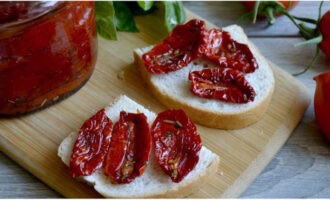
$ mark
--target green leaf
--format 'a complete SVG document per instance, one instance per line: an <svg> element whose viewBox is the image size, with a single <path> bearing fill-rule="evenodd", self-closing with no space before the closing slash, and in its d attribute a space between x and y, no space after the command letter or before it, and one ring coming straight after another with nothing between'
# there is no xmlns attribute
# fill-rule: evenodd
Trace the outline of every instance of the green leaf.
<svg viewBox="0 0 330 200"><path fill-rule="evenodd" d="M175 10L178 21L179 24L183 24L184 23L186 19L185 18L185 13L183 5L184 4L180 1L174 1L173 3Z"/></svg>
<svg viewBox="0 0 330 200"><path fill-rule="evenodd" d="M102 1L104 2L95 1L96 16L97 32L103 37L106 39L111 40L117 40L117 37L115 23L115 11L112 2Z"/></svg>
<svg viewBox="0 0 330 200"><path fill-rule="evenodd" d="M138 0L137 2L140 7L141 8L145 11L146 11L150 10L153 5L153 1L147 1L149 0L145 1L142 1Z"/></svg>
<svg viewBox="0 0 330 200"><path fill-rule="evenodd" d="M176 25L181 24L185 22L185 14L182 2L180 1L163 1L165 10L165 25L169 33Z"/></svg>
<svg viewBox="0 0 330 200"><path fill-rule="evenodd" d="M133 15L128 5L124 2L119 2L115 1L113 3L115 11L116 23L117 30L122 31L133 32L137 32L139 31L137 27L136 26L133 16Z"/></svg>

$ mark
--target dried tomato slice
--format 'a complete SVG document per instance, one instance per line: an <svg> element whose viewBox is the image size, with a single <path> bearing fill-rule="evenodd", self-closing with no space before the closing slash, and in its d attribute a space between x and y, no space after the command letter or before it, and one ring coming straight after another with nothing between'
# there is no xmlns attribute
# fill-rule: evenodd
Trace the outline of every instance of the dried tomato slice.
<svg viewBox="0 0 330 200"><path fill-rule="evenodd" d="M151 138L146 116L142 113L137 114L133 113L129 113L122 111L120 115L119 121L115 123L113 131L110 145L108 153L105 162L105 173L113 182L118 183L128 183L134 180L138 176L142 175L146 168L150 153L151 149Z"/></svg>
<svg viewBox="0 0 330 200"><path fill-rule="evenodd" d="M248 82L245 78L243 73L237 70L229 68L210 68L199 71L189 72L189 78L192 82L191 88L191 92L200 97L206 98L217 99L223 101L235 103L246 103L254 100L256 94L252 86Z"/></svg>
<svg viewBox="0 0 330 200"><path fill-rule="evenodd" d="M73 152L70 161L70 174L72 177L81 176L86 176L90 175L98 169L102 167L103 165L104 158L107 153L110 142L112 129L112 121L107 117L104 109L102 109L93 116L84 122L78 133L78 137L75 143L73 148Z"/></svg>
<svg viewBox="0 0 330 200"><path fill-rule="evenodd" d="M202 146L200 137L197 133L196 127L194 123L188 117L183 110L174 110L170 109L163 112L159 113L152 125L151 132L153 140L155 152L155 156L157 160L164 172L170 176L173 182L179 182L195 167L198 162L199 158L199 152Z"/></svg>
<svg viewBox="0 0 330 200"><path fill-rule="evenodd" d="M246 44L239 43L231 38L228 32L218 29L211 29L208 33L208 38L207 40L208 46L204 55L209 59L222 67L226 67L233 68L245 73L250 73L255 71L258 67L256 60L253 55L249 48Z"/></svg>
<svg viewBox="0 0 330 200"><path fill-rule="evenodd" d="M166 73L178 70L188 65L190 62L199 57L205 52L206 45L207 33L204 21L193 19L183 25L177 25L169 35L165 39L143 55L142 58L148 71L151 73L160 74Z"/></svg>

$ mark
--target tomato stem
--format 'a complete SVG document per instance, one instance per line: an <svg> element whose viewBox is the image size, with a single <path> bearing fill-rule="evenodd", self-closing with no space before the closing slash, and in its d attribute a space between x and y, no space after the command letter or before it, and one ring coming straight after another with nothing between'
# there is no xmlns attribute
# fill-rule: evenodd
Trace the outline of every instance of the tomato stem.
<svg viewBox="0 0 330 200"><path fill-rule="evenodd" d="M257 19L258 12L260 3L260 1L256 1L255 6L254 4L253 15L253 21L252 19L253 24L255 24Z"/></svg>
<svg viewBox="0 0 330 200"><path fill-rule="evenodd" d="M300 17L292 15L291 14L292 18L293 18L300 21L312 24L317 24L318 22L316 20L308 18Z"/></svg>
<svg viewBox="0 0 330 200"><path fill-rule="evenodd" d="M304 70L298 73L292 74L295 76L301 75L311 68L315 63L319 55L320 50L319 45L322 41L323 38L320 32L319 27L319 23L321 19L321 17L323 1L321 1L319 7L318 18L317 20L301 17L294 16L289 13L284 9L279 9L279 13L284 15L288 17L298 29L302 37L308 41L301 42L294 45L295 47L300 46L314 44L316 44L316 50L312 60ZM307 23L315 25L315 28L310 28L303 23ZM296 20L303 22L298 24Z"/></svg>
<svg viewBox="0 0 330 200"><path fill-rule="evenodd" d="M322 8L324 1L323 0L320 2L319 8L318 19L318 23L321 19Z"/></svg>
<svg viewBox="0 0 330 200"><path fill-rule="evenodd" d="M235 23L238 24L240 24L241 21L246 21L248 18L250 20L253 15L253 12L247 12L247 13L238 18Z"/></svg>
<svg viewBox="0 0 330 200"><path fill-rule="evenodd" d="M274 24L276 20L274 16L274 9L271 7L266 7L265 10L265 14L267 17L269 24Z"/></svg>
<svg viewBox="0 0 330 200"><path fill-rule="evenodd" d="M312 60L304 70L298 73L293 74L293 76L298 76L304 73L310 69L315 63L319 55L319 53L320 49L318 43L316 46L316 51L314 55Z"/></svg>
<svg viewBox="0 0 330 200"><path fill-rule="evenodd" d="M303 23L300 23L299 26L303 29L305 30L303 31L310 33L312 36L315 32L315 29L310 28Z"/></svg>
<svg viewBox="0 0 330 200"><path fill-rule="evenodd" d="M277 1L272 1L273 5L274 3L274 8L277 8L281 10L283 9L284 11L285 7L281 2ZM289 5L288 7L290 7Z"/></svg>
<svg viewBox="0 0 330 200"><path fill-rule="evenodd" d="M300 42L294 45L296 47L308 45L313 44L317 44L321 42L323 38L322 35L320 35L316 37L308 40L306 41Z"/></svg>
<svg viewBox="0 0 330 200"><path fill-rule="evenodd" d="M293 17L286 11L285 10L281 10L280 13L288 17L299 30L302 36L306 39L310 39L314 37L314 36L311 32L312 29L311 29L307 27L301 23L302 24L297 24L297 23ZM313 31L314 33L314 30Z"/></svg>
<svg viewBox="0 0 330 200"><path fill-rule="evenodd" d="M300 23L299 25L301 33L303 30L303 34L305 35L303 35L306 40L307 40L311 39L315 37L315 34L316 30L308 27L303 23Z"/></svg>
<svg viewBox="0 0 330 200"><path fill-rule="evenodd" d="M299 30L300 30L300 28L298 24L297 24L295 20L289 13L284 10L281 10L280 13L288 17Z"/></svg>

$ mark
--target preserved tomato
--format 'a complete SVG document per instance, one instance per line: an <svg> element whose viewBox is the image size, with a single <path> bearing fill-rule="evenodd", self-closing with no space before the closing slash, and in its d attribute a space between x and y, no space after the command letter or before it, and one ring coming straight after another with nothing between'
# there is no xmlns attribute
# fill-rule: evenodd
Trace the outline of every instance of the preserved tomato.
<svg viewBox="0 0 330 200"><path fill-rule="evenodd" d="M189 80L192 82L191 87L191 92L197 96L207 98L215 99L227 102L236 103L246 103L250 101L253 101L256 94L252 86L248 82L245 78L243 73L237 70L229 68L210 68L208 69L204 69L200 71L189 72Z"/></svg>
<svg viewBox="0 0 330 200"><path fill-rule="evenodd" d="M104 109L102 109L89 119L85 121L79 131L78 136L73 148L73 152L70 161L70 173L72 177L82 176L86 176L90 175L98 169L103 166L104 159L108 151L110 143L112 128L112 124L111 120L107 117Z"/></svg>
<svg viewBox="0 0 330 200"><path fill-rule="evenodd" d="M143 60L147 69L150 73L161 74L170 72L175 71L184 67L188 65L192 61L199 57L204 53L206 46L206 35L205 24L202 20L193 19L183 25L177 25L169 35L159 44L158 44L149 51L145 53L142 57Z"/></svg>
<svg viewBox="0 0 330 200"><path fill-rule="evenodd" d="M6 23L18 20L24 18L23 16L26 16L28 11L28 6L32 4L28 2L22 2L16 1L18 2L0 2L0 25Z"/></svg>
<svg viewBox="0 0 330 200"><path fill-rule="evenodd" d="M30 2L0 2L0 116L14 115L27 113L47 106L64 98L69 94L79 89L88 79L92 74L96 60L97 44L94 10L94 2L69 2L47 1L34 1Z"/></svg>
<svg viewBox="0 0 330 200"><path fill-rule="evenodd" d="M183 110L174 110L172 109L159 113L152 125L151 132L152 137L154 145L155 155L156 158L161 167L167 175L169 175L173 182L179 182L195 167L198 162L199 158L199 152L202 146L200 137L197 133L197 130L195 125L188 117Z"/></svg>
<svg viewBox="0 0 330 200"><path fill-rule="evenodd" d="M151 149L151 138L146 116L141 113L136 114L134 113L129 113L122 111L120 115L119 121L115 123L113 131L110 145L108 153L105 162L105 173L113 182L118 183L128 183L134 180L136 177L142 175L145 169L146 169Z"/></svg>
<svg viewBox="0 0 330 200"><path fill-rule="evenodd" d="M211 29L208 34L207 44L208 44L205 55L206 57L217 64L222 67L226 67L233 68L245 73L250 73L255 71L258 67L256 60L251 52L249 48L246 44L239 43L231 38L228 32L218 29Z"/></svg>

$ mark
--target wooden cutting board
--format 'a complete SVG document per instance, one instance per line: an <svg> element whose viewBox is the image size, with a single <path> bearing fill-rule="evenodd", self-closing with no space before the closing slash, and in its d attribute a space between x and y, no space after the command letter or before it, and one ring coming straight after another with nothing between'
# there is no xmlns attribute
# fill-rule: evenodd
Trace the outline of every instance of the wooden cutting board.
<svg viewBox="0 0 330 200"><path fill-rule="evenodd" d="M146 85L142 80L133 62L132 49L152 44L160 40L164 36L160 31L158 18L154 16L144 16L137 18L137 23L141 33L119 33L119 41L107 41L101 38L99 40L99 48L98 59L95 71L88 83L78 92L64 101L42 111L23 117L12 119L0 119L0 147L3 152L44 182L66 197L99 197L97 193L90 187L71 178L68 174L68 169L57 156L57 148L60 143L71 131L79 129L82 123L100 108L104 107L120 94L125 94L139 103L156 112L166 109L149 92ZM276 80L275 91L270 106L262 119L258 123L243 129L231 131L226 131L198 126L198 130L202 137L203 144L220 156L221 160L216 176L189 197L198 197L202 198L215 197L238 197L264 168L287 139L302 117L310 101L310 96L306 88L290 75L272 64ZM187 11L188 18L198 17Z"/></svg>

